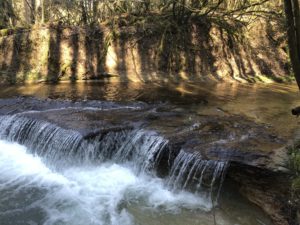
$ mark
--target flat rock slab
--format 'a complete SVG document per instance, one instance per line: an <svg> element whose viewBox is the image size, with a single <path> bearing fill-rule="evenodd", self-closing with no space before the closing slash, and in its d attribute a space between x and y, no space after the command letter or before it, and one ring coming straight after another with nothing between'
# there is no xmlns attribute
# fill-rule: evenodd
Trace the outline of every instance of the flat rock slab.
<svg viewBox="0 0 300 225"><path fill-rule="evenodd" d="M162 160L163 167L168 167L168 162L176 157L181 150L196 154L205 160L229 161L230 165L227 176L238 183L241 193L251 201L260 206L272 219L277 224L287 224L288 218L286 210L288 206L288 179L285 173L277 172L284 170L287 158L285 147L287 140L281 137L269 126L265 124L259 124L243 116L226 114L221 116L217 115L199 115L184 108L168 104L148 104L137 102L125 104L103 101L83 101L77 102L45 99L22 98L0 99L0 116L8 115L27 118L34 120L48 122L71 132L77 132L85 139L89 140L112 131L117 132L141 130L154 132L161 136L168 142L167 161Z"/></svg>
<svg viewBox="0 0 300 225"><path fill-rule="evenodd" d="M236 115L219 116L213 115L207 115L203 116L194 114L185 109L166 104L154 105L150 105L139 102L127 104L120 104L112 102L100 101L84 101L78 102L54 100L47 99L43 100L32 98L16 98L12 99L0 99L0 115L12 115L16 114L38 120L42 120L56 125L65 129L78 131L85 138L92 138L104 132L138 129L143 129L155 131L169 141L169 147L172 151L177 152L182 149L188 152L200 152L203 159L216 160L226 160L252 166L275 170L285 165L285 156L275 158L287 141L277 135L269 126L262 124L258 124L242 116Z"/></svg>

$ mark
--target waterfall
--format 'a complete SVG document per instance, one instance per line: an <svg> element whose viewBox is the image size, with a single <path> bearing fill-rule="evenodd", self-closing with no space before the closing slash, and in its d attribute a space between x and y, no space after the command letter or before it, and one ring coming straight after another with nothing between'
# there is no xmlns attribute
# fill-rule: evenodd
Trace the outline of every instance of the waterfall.
<svg viewBox="0 0 300 225"><path fill-rule="evenodd" d="M63 128L48 121L36 119L29 113L24 114L20 113L10 116L0 116L0 191L0 219L4 221L13 221L17 211L19 218L34 218L40 224L59 224L74 225L91 224L104 225L135 224L132 217L127 208L127 204L132 205L141 204L145 207L175 213L182 208L205 211L211 210L216 202L226 170L226 162L203 159L200 153L192 153L184 151L172 151L167 138L157 132L138 127L134 128L130 127L117 129L99 129L91 135L86 135L75 130ZM167 171L165 179L160 178L155 174L160 166L164 166ZM19 202L23 195L29 199ZM213 192L217 192L216 197L212 198ZM22 208L16 208L14 204L18 205Z"/></svg>
<svg viewBox="0 0 300 225"><path fill-rule="evenodd" d="M225 175L226 169L228 162L224 161L207 160L203 159L200 153L191 153L181 150L175 159L170 171L170 174L168 180L168 185L173 189L188 189L194 192L199 193L206 193L208 198L212 198L213 189L218 180L220 181L216 194L215 201L217 201L219 193L223 180L223 176Z"/></svg>
<svg viewBox="0 0 300 225"><path fill-rule="evenodd" d="M143 215L147 216L154 213L159 216L163 212L167 214L171 212L176 218L181 217L174 215L182 209L195 210L202 212L210 211L211 204L201 197L188 192L174 193L165 186L162 179L142 173L138 174L129 166L113 163L105 163L95 166L75 166L57 171L50 168L41 157L27 153L29 149L18 144L0 140L0 220L3 225L15 224L72 225L119 225L154 224L146 221L136 223L136 219ZM130 210L133 206L135 210Z"/></svg>
<svg viewBox="0 0 300 225"><path fill-rule="evenodd" d="M16 115L12 116L4 116L0 117L0 139L18 143L25 146L34 153L46 159L46 161L54 163L57 166L80 164L92 164L111 160L124 163L129 162L133 163L137 170L145 171L152 169L159 154L169 142L154 132L141 129L127 129L115 131L106 131L97 135L92 139L86 138L78 132L72 130L64 129L48 122L40 120L36 120L22 115Z"/></svg>
<svg viewBox="0 0 300 225"><path fill-rule="evenodd" d="M210 193L214 186L220 179L225 172L227 163L222 161L208 160L203 159L200 153L191 153L181 150L177 155L173 161L169 161L172 150L168 149L168 140L153 131L149 131L142 129L133 129L131 128L101 132L93 138L87 138L77 131L62 128L54 124L41 120L37 120L21 114L10 116L4 116L0 117L0 139L18 143L25 146L32 151L31 153L41 157L54 168L59 169L73 165L91 164L97 164L109 161L128 164L138 173L143 172L151 172L155 171L155 167L163 155L167 154L168 158L169 176L167 179L167 183L170 188L174 190L187 189L196 193L203 192Z"/></svg>

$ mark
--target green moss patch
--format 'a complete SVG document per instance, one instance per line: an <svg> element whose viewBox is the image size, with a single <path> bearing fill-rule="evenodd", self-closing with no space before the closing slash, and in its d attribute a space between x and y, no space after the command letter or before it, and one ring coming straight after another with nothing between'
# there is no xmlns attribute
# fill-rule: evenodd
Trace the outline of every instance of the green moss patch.
<svg viewBox="0 0 300 225"><path fill-rule="evenodd" d="M291 170L293 175L292 186L291 185L292 193L292 199L295 205L296 204L299 208L300 206L300 141L293 146L289 148L289 167Z"/></svg>

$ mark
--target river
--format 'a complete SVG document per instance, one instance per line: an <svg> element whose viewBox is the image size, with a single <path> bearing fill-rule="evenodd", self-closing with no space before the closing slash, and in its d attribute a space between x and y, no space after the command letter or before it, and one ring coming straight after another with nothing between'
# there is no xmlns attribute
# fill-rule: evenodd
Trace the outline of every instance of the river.
<svg viewBox="0 0 300 225"><path fill-rule="evenodd" d="M152 163L152 158L146 155L157 151L162 145L162 139L143 139L142 144L136 145L141 149L146 149L147 153L138 158L128 158L121 160L115 157L102 158L98 161L80 160L75 163L59 160L62 156L58 154L58 160L49 160L49 157L57 157L56 152L65 149L59 145L50 142L61 142L58 136L65 132L53 130L46 132L46 125L36 128L32 125L13 125L18 120L13 118L11 124L6 124L8 117L1 117L0 146L0 225L21 225L25 224L36 225L187 225L211 225L215 224L230 225L271 225L272 223L266 214L259 208L242 197L231 183L220 181L215 189L220 189L220 197L215 203L211 198L211 192L205 191L198 187L197 191L189 191L185 189L174 188L174 183L178 182L180 170L172 180L172 174L168 179L157 176L155 172L144 169L145 162ZM144 102L150 104L162 104L167 103L193 115L204 116L208 115L225 116L229 114L242 115L259 123L266 124L283 137L290 138L298 135L296 131L298 124L290 114L290 109L295 106L300 105L299 95L295 86L282 85L254 86L249 85L225 84L206 86L202 84L132 84L101 82L90 82L73 84L65 83L54 85L40 84L21 86L6 86L1 88L0 93L1 98L15 98L19 96L33 97L41 99L47 99L89 102L95 100L119 102ZM6 134L15 130L14 126L20 127L27 126L27 130L34 131L37 135L26 136L27 140L22 140L24 129L20 129L13 134ZM218 167L214 166L214 176L225 168L222 163ZM54 153L48 148L42 149L44 145L53 146ZM42 144L27 144L39 140ZM69 138L69 142L76 142L76 138ZM127 144L120 144L121 148L127 148ZM118 154L130 154L123 150ZM190 171L196 170L194 166L190 166ZM183 163L176 168L185 168ZM200 172L205 174L205 169L201 168ZM39 150L47 153L40 154ZM137 138L135 133L132 139Z"/></svg>

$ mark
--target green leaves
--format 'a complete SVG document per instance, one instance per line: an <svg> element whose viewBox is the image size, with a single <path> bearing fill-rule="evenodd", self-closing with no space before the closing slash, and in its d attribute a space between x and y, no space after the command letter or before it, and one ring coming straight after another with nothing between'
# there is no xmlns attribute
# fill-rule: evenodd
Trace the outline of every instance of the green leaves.
<svg viewBox="0 0 300 225"><path fill-rule="evenodd" d="M290 167L294 173L298 176L300 176L300 149L296 148L297 149L293 149L293 150L290 154Z"/></svg>
<svg viewBox="0 0 300 225"><path fill-rule="evenodd" d="M288 147L289 159L289 167L291 170L293 174L292 187L291 185L292 193L292 199L295 204L297 204L299 203L300 195L300 143L296 143L295 145L289 148Z"/></svg>

